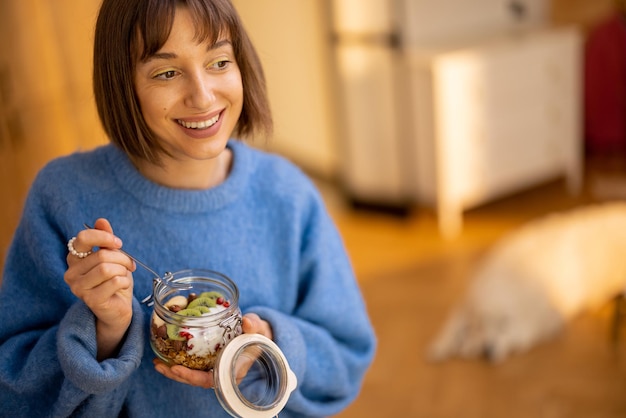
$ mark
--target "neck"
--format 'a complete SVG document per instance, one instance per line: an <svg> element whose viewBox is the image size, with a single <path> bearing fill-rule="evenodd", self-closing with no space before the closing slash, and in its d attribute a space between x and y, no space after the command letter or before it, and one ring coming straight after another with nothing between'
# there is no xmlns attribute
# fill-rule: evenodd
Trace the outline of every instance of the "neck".
<svg viewBox="0 0 626 418"><path fill-rule="evenodd" d="M219 155L211 159L205 160L188 160L182 161L164 157L162 165L154 165L144 160L138 161L135 164L143 176L156 183L171 188L193 190L202 190L214 187L224 182L228 176L231 167L232 159L232 152L229 148L225 148Z"/></svg>

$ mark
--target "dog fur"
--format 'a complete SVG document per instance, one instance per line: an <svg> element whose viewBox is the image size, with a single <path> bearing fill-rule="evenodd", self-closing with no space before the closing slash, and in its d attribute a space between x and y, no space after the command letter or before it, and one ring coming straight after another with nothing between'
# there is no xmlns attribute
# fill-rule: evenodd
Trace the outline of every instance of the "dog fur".
<svg viewBox="0 0 626 418"><path fill-rule="evenodd" d="M522 352L556 335L575 316L586 310L600 306L626 290L626 202L611 202L585 206L549 215L530 222L507 236L490 250L479 267L462 302L454 309L429 349L430 359L441 360L452 357L471 358L486 357L492 361L499 362L516 352Z"/></svg>

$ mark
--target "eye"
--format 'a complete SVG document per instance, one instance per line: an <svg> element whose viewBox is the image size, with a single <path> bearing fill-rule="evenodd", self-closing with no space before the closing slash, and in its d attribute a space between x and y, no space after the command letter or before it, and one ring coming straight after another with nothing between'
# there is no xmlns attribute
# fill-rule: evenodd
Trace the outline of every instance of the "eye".
<svg viewBox="0 0 626 418"><path fill-rule="evenodd" d="M223 60L219 60L211 64L210 67L219 70L226 69L230 63L230 61L225 59L221 59Z"/></svg>
<svg viewBox="0 0 626 418"><path fill-rule="evenodd" d="M169 70L162 72L155 75L154 77L155 79L159 79L166 80L174 78L178 73L174 70Z"/></svg>

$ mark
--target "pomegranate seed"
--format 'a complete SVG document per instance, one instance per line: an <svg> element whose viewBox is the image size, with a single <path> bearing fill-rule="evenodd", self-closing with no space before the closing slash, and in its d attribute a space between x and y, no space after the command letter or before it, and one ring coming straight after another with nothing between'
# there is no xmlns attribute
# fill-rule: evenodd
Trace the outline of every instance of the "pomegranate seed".
<svg viewBox="0 0 626 418"><path fill-rule="evenodd" d="M179 334L180 336L186 338L184 339L189 340L193 338L193 335L191 333L184 331L180 331Z"/></svg>
<svg viewBox="0 0 626 418"><path fill-rule="evenodd" d="M218 305L222 305L224 303L224 299L222 297L218 297L216 301L216 302Z"/></svg>
<svg viewBox="0 0 626 418"><path fill-rule="evenodd" d="M224 301L223 304L224 307L228 308L230 305L231 304L227 301Z"/></svg>

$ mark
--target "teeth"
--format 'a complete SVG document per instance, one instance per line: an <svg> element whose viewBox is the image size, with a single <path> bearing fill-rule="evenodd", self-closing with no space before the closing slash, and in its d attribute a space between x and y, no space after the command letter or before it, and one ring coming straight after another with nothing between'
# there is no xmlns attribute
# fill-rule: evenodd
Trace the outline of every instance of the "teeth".
<svg viewBox="0 0 626 418"><path fill-rule="evenodd" d="M180 124L180 125L190 129L204 129L208 128L213 125L218 121L220 115L216 115L216 116L210 119L205 121L195 122L188 122L181 120L176 121Z"/></svg>

